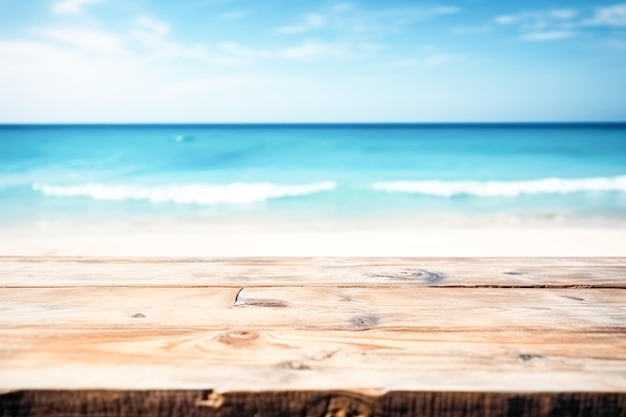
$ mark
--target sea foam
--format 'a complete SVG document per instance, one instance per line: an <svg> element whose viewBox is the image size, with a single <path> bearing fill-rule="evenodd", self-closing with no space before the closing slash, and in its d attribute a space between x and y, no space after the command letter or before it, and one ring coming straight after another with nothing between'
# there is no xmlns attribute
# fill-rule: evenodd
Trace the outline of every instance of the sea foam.
<svg viewBox="0 0 626 417"><path fill-rule="evenodd" d="M96 200L122 201L129 200L143 200L155 203L172 202L182 204L212 205L221 204L245 205L283 197L292 197L309 195L325 191L333 191L336 187L336 183L331 181L291 185L268 183L248 183L238 182L224 185L212 184L197 184L171 185L156 187L129 185L86 184L66 186L56 186L36 183L32 185L33 190L38 191L47 196L70 197L89 197Z"/></svg>
<svg viewBox="0 0 626 417"><path fill-rule="evenodd" d="M418 194L441 197L451 197L465 195L483 197L514 197L525 194L562 194L584 192L626 192L626 176L619 176L615 177L603 177L572 179L552 178L518 181L445 181L435 180L413 181L398 181L378 182L371 185L374 190L381 191Z"/></svg>

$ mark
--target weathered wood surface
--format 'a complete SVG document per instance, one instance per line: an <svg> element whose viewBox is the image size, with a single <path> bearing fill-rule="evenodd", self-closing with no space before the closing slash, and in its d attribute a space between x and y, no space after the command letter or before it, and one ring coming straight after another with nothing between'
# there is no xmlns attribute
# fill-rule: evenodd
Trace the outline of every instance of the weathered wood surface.
<svg viewBox="0 0 626 417"><path fill-rule="evenodd" d="M306 392L300 391L268 392L239 392L220 394L208 390L202 391L180 390L176 391L42 391L16 392L0 397L0 416L31 416L52 417L87 416L170 417L174 416L195 417L284 417L288 416L307 417L456 417L464 416L477 417L535 417L539 416L562 417L626 417L626 396L617 394L555 393L524 393L520 394L502 393L393 392L377 396L369 396L351 392L329 391Z"/></svg>
<svg viewBox="0 0 626 417"><path fill-rule="evenodd" d="M331 288L285 287L253 288L179 288L74 287L70 288L2 288L0 326L4 329L44 330L53 327L56 331L71 330L186 329L219 330L242 326L265 331L292 330L333 331L393 330L411 332L486 331L521 330L536 332L544 330L562 333L612 331L626 336L626 289L522 289L475 288L470 291L466 288L416 288L410 291L406 288Z"/></svg>
<svg viewBox="0 0 626 417"><path fill-rule="evenodd" d="M192 415L355 415L404 416L412 415L471 416L520 415L626 415L626 260L621 258L455 259L386 258L170 259L0 258L0 392L0 416L123 415Z"/></svg>
<svg viewBox="0 0 626 417"><path fill-rule="evenodd" d="M251 258L229 259L197 258L124 258L40 258L0 257L0 287L101 286L163 286L167 287L196 286L221 286L225 287L298 285L339 287L344 286L426 286L454 286L537 287L546 286L626 288L626 258L373 258Z"/></svg>

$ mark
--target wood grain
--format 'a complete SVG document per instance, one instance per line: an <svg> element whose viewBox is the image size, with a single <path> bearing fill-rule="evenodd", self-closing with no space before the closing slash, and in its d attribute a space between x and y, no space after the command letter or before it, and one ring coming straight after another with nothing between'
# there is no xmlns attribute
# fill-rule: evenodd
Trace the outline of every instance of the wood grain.
<svg viewBox="0 0 626 417"><path fill-rule="evenodd" d="M357 287L378 286L452 286L471 287L478 286L529 287L546 286L626 288L626 261L622 258L371 258L245 258L233 259L193 258L187 259L169 258L130 258L124 259L108 258L0 257L0 287L101 286L164 286L169 287L192 286L228 286L232 287L301 285L312 286L353 286Z"/></svg>
<svg viewBox="0 0 626 417"><path fill-rule="evenodd" d="M427 416L536 416L626 416L626 260L619 258L579 259L559 258L467 259L348 258L181 259L27 258L0 258L0 393L0 416L198 416Z"/></svg>
<svg viewBox="0 0 626 417"><path fill-rule="evenodd" d="M175 391L132 391L128 392L100 391L39 391L17 392L0 396L0 416L66 417L70 416L197 417L274 417L278 416L313 417L323 416L330 417L457 417L461 416L478 417L533 417L540 416L561 417L566 416L589 417L626 417L626 396L617 394L554 393L491 393L393 392L378 396L370 396L350 392L322 391L310 392L296 391L252 393L240 392L217 394L209 390L179 390Z"/></svg>
<svg viewBox="0 0 626 417"><path fill-rule="evenodd" d="M264 330L349 330L360 331L372 329L418 331L477 331L524 330L538 332L548 330L561 332L609 330L626 337L626 290L620 289L436 288L416 288L408 292L406 288L337 288L330 287L206 288L72 287L68 288L5 288L0 291L0 325L3 329L24 328L35 330L52 326L56 329L122 329L129 328L204 329L208 330L244 326Z"/></svg>
<svg viewBox="0 0 626 417"><path fill-rule="evenodd" d="M624 392L626 385L626 348L624 337L611 333L574 333L503 331L494 334L477 331L454 332L430 331L303 331L293 330L261 331L249 326L210 331L192 330L128 330L124 331L38 330L36 334L17 330L2 331L3 348L0 376L4 390L35 389L83 389L88 388L119 389L149 389L212 388L221 392L273 390L322 390L326 389L396 391L561 392L565 391L594 392Z"/></svg>

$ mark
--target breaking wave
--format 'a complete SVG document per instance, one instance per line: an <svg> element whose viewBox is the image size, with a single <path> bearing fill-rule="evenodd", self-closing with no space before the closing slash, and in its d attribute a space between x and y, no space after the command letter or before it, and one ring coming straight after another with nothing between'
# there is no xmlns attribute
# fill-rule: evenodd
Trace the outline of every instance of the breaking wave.
<svg viewBox="0 0 626 417"><path fill-rule="evenodd" d="M245 205L283 197L292 197L309 195L325 191L333 191L336 187L336 183L332 181L292 185L268 183L234 183L222 185L214 184L198 184L172 185L155 187L126 185L85 184L69 186L55 186L36 183L32 185L33 190L40 192L47 196L70 197L89 197L96 200L125 201L130 200L142 200L157 203L171 202L182 204L214 205L223 204Z"/></svg>
<svg viewBox="0 0 626 417"><path fill-rule="evenodd" d="M604 177L573 179L549 178L533 180L515 181L442 181L436 180L414 181L400 181L378 182L371 185L374 190L381 191L418 194L441 197L451 197L465 195L483 197L514 197L526 194L561 194L585 192L626 192L626 176L618 176L616 177Z"/></svg>

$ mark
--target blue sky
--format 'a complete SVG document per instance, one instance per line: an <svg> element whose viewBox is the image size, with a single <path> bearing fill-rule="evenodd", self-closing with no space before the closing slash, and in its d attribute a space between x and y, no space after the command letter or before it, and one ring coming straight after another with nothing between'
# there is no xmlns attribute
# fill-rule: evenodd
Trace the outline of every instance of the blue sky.
<svg viewBox="0 0 626 417"><path fill-rule="evenodd" d="M516 1L510 0L388 1L202 0L0 0L0 122L382 122L547 121L626 120L626 3L595 1Z"/></svg>

